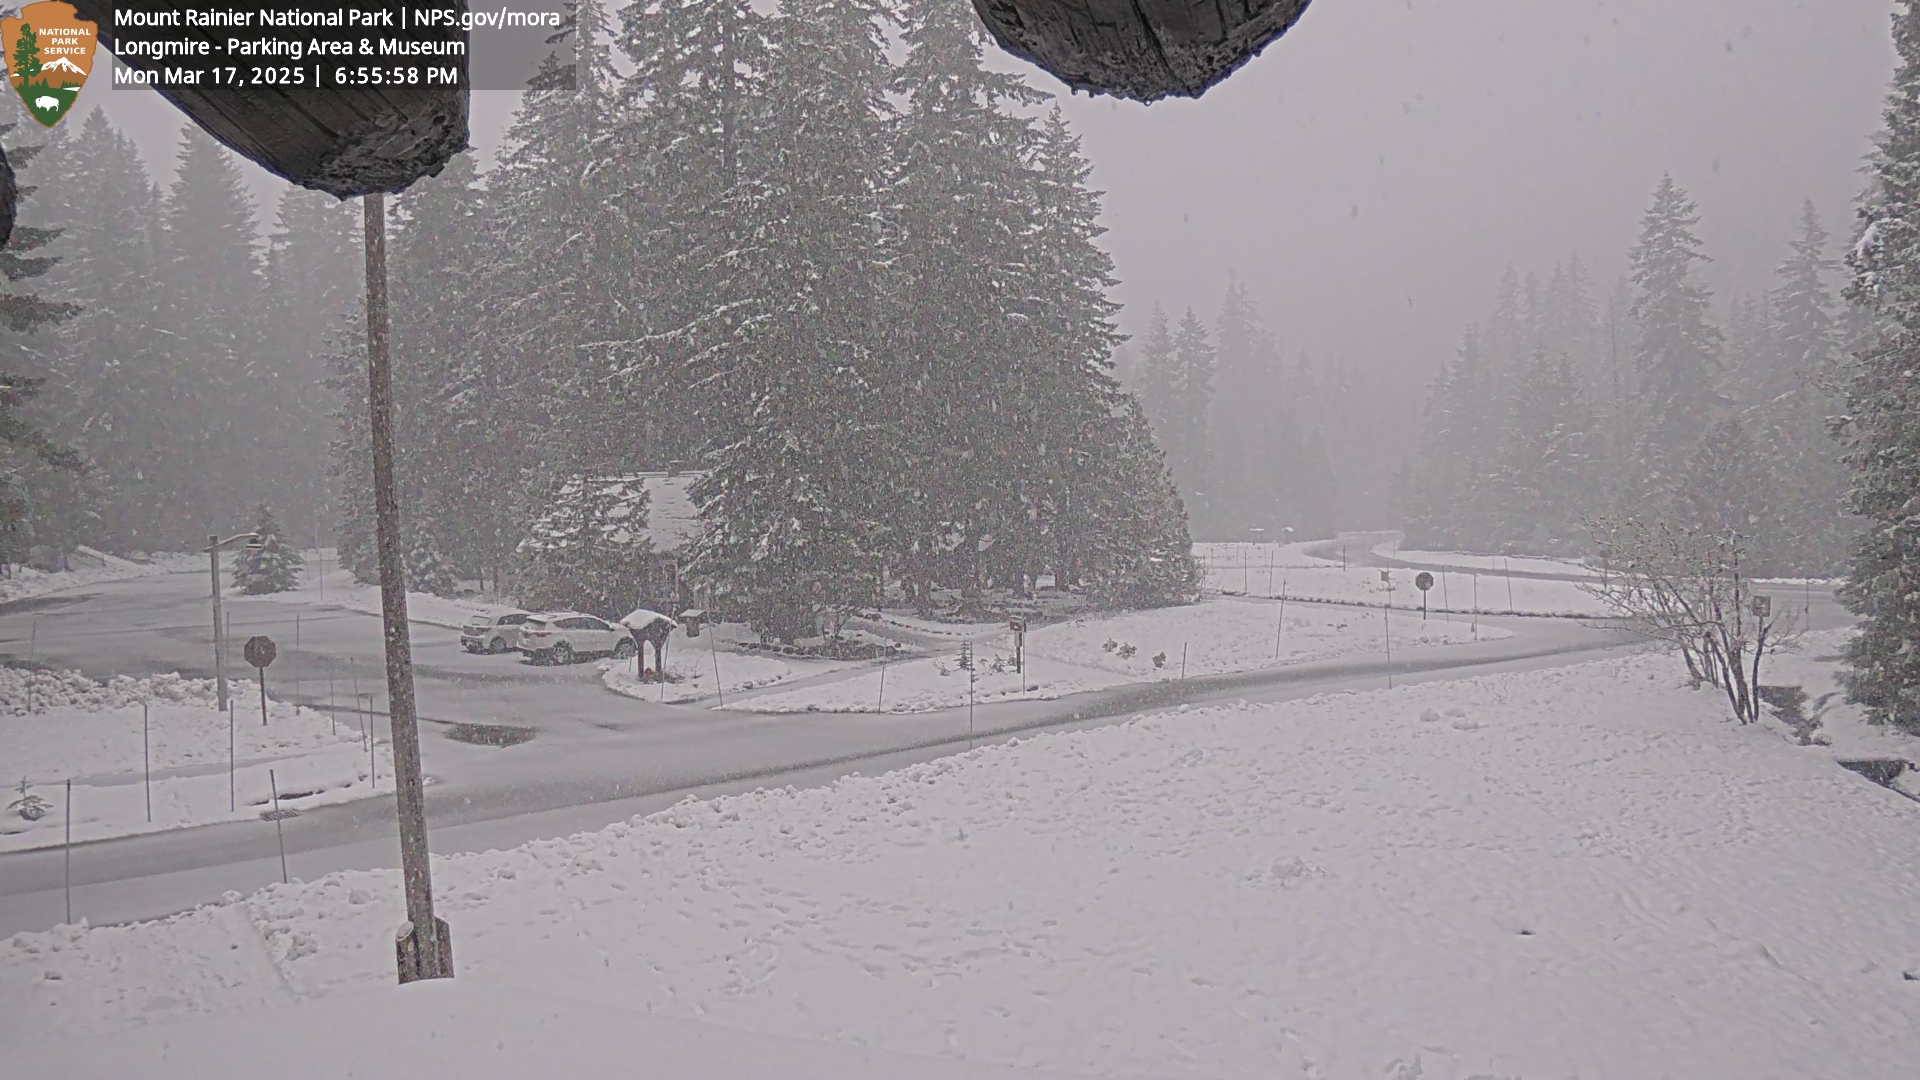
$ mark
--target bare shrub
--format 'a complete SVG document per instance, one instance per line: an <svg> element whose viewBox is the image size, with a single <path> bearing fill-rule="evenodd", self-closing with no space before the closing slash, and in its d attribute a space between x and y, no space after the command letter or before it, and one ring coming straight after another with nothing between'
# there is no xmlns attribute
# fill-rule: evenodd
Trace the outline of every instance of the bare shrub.
<svg viewBox="0 0 1920 1080"><path fill-rule="evenodd" d="M1763 658L1790 643L1798 628L1787 609L1773 610L1770 598L1757 592L1743 567L1747 559L1746 539L1739 534L1626 518L1603 518L1591 524L1604 573L1600 582L1582 586L1627 626L1678 651L1696 685L1704 683L1720 688L1742 724L1758 721L1763 703L1758 692Z"/></svg>

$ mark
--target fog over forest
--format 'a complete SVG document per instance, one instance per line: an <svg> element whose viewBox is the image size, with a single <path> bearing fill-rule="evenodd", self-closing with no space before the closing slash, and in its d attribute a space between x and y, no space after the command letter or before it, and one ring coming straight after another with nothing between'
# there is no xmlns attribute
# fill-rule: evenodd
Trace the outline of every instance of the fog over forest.
<svg viewBox="0 0 1920 1080"><path fill-rule="evenodd" d="M1116 261L1122 330L1142 334L1154 303L1216 319L1230 274L1240 277L1288 354L1367 375L1364 399L1380 419L1334 455L1342 473L1342 526L1395 525L1387 479L1411 444L1427 385L1469 321L1485 317L1506 265L1545 277L1556 262L1578 252L1602 294L1626 268L1626 254L1659 175L1668 171L1699 202L1707 263L1700 270L1724 306L1741 293L1765 291L1808 198L1833 232L1845 238L1893 56L1886 32L1887 0L1601 0L1566 5L1509 0L1342 0L1314 5L1293 32L1201 101L1169 100L1150 106L1068 94L1049 76L1000 53L988 62L1057 94L1105 193L1103 242ZM178 116L153 93L114 91L98 79L77 107L101 104L164 184L176 164ZM483 165L499 149L519 94L481 90L474 95L473 143ZM244 165L265 223L282 184Z"/></svg>

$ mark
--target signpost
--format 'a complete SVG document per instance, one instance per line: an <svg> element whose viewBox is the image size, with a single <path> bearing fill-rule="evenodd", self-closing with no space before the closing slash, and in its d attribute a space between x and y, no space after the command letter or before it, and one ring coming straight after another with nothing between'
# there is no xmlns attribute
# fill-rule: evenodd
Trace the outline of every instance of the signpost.
<svg viewBox="0 0 1920 1080"><path fill-rule="evenodd" d="M1389 689L1393 687L1391 665L1391 627L1390 623L1392 583L1390 570L1383 569L1379 571L1381 580L1386 586L1387 599L1383 611L1383 629L1387 667L1387 684Z"/></svg>
<svg viewBox="0 0 1920 1080"><path fill-rule="evenodd" d="M1767 595L1754 595L1751 600L1751 609L1754 616L1763 620L1771 616L1771 597Z"/></svg>
<svg viewBox="0 0 1920 1080"><path fill-rule="evenodd" d="M1014 635L1014 647L1016 672L1023 674L1024 636L1028 627L1026 617L1019 615L1010 615L1008 623L1009 629Z"/></svg>
<svg viewBox="0 0 1920 1080"><path fill-rule="evenodd" d="M1427 618L1427 593L1434 585L1434 578L1431 573L1423 571L1415 576L1414 583L1421 593L1423 623Z"/></svg>
<svg viewBox="0 0 1920 1080"><path fill-rule="evenodd" d="M275 660L278 648L271 638L264 635L257 635L248 639L244 646L243 654L247 662L256 668L258 678L262 721L263 726L267 726L267 699L264 678L265 670Z"/></svg>

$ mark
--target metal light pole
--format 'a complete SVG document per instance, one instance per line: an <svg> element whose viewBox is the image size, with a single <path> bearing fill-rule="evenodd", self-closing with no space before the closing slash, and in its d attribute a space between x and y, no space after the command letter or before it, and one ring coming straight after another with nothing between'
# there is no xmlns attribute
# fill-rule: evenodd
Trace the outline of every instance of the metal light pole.
<svg viewBox="0 0 1920 1080"><path fill-rule="evenodd" d="M409 636L398 501L394 477L384 195L376 192L363 196L368 356L368 392L377 542L395 789L408 923L395 938L399 981L453 977L449 929L434 913L424 807L424 795Z"/></svg>
<svg viewBox="0 0 1920 1080"><path fill-rule="evenodd" d="M214 632L213 640L215 673L218 705L221 711L226 711L228 704L228 686L224 671L224 648L225 626L222 615L221 592L221 576L219 554L221 548L238 540L247 539L257 549L259 538L257 533L249 532L236 535L223 540L216 535L210 535L207 549L210 559L211 589Z"/></svg>

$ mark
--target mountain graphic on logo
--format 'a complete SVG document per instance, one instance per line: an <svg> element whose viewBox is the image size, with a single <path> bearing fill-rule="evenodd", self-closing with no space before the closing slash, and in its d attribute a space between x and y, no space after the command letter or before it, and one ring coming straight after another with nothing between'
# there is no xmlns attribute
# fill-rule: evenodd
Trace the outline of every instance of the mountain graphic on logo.
<svg viewBox="0 0 1920 1080"><path fill-rule="evenodd" d="M45 127L53 127L74 105L93 65L97 43L97 24L79 18L73 4L58 0L45 0L27 5L20 12L0 17L0 56L4 56L10 82L32 117Z"/></svg>

